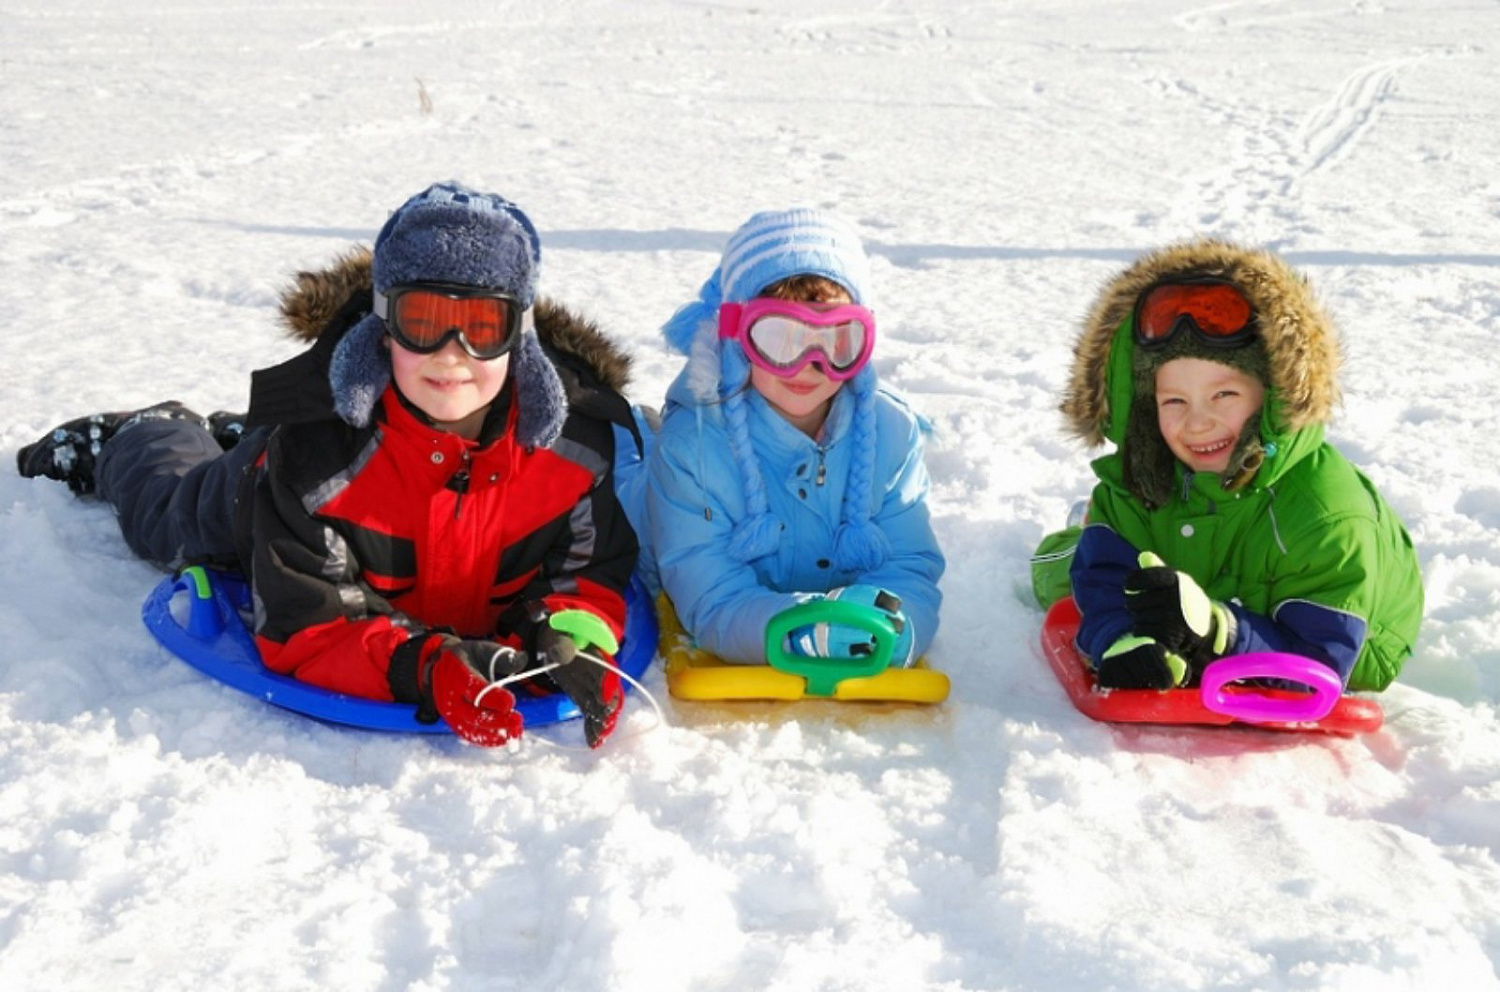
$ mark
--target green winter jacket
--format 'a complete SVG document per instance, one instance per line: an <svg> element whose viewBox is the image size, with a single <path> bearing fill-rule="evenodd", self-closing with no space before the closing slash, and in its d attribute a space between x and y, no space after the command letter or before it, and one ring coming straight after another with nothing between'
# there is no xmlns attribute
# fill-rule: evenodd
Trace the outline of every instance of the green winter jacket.
<svg viewBox="0 0 1500 992"><path fill-rule="evenodd" d="M1093 442L1111 441L1118 449L1092 463L1099 482L1092 494L1085 531L1072 567L1075 592L1079 589L1080 570L1120 567L1118 542L1089 542L1089 531L1102 524L1138 550L1153 550L1172 567L1190 574L1213 599L1233 604L1242 628L1230 653L1276 647L1256 637L1296 618L1297 635L1316 645L1322 632L1332 640L1362 626L1364 638L1346 682L1349 689L1381 690L1395 678L1416 641L1424 600L1418 559L1405 528L1368 479L1324 439L1324 423L1336 399L1337 341L1306 284L1274 256L1215 242L1195 242L1148 255L1106 288L1079 340L1065 412L1075 433ZM1131 445L1164 444L1155 425L1154 404L1134 395L1132 309L1140 291L1172 275L1213 274L1236 282L1257 310L1271 375L1259 424L1261 463L1232 489L1216 474L1190 472L1174 459L1174 485L1159 506L1145 497L1128 467Z"/></svg>

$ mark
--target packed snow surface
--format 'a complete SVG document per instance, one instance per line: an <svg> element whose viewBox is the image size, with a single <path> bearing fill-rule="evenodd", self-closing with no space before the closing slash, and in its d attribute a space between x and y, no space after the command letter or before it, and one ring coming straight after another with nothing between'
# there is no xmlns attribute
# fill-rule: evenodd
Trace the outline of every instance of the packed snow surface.
<svg viewBox="0 0 1500 992"><path fill-rule="evenodd" d="M0 315L0 988L15 990L393 990L1500 990L1500 418L1492 396L1500 376L1500 6L1481 0L1031 0L515 2L19 0L0 9ZM294 353L276 321L277 293L293 275L372 237L390 209L431 182L449 177L508 194L532 215L544 237L543 291L590 315L637 357L632 400L657 404L680 364L657 329L711 272L726 235L754 210L803 203L838 209L858 226L875 261L880 375L934 421L932 512L950 563L934 663L952 676L953 697L938 707L689 704L669 699L658 667L645 680L666 711L660 727L638 695L607 748L586 753L576 724L544 729L506 751L339 729L279 710L204 678L154 644L138 614L159 573L128 554L107 507L15 473L14 451L63 419L175 397L205 412L245 405L250 371ZM1070 707L1038 651L1041 614L1028 600L1027 554L1090 488L1089 452L1063 437L1056 409L1078 323L1099 284L1145 250L1197 234L1274 247L1310 278L1343 331L1345 400L1330 438L1372 477L1411 529L1425 575L1428 613L1415 657L1383 700L1386 727L1364 738L1096 725Z"/></svg>

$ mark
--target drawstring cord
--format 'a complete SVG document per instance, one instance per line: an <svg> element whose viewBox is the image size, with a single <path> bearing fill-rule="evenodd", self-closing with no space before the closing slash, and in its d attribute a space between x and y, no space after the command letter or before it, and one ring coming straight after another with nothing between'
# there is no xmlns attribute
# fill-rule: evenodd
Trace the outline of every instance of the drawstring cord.
<svg viewBox="0 0 1500 992"><path fill-rule="evenodd" d="M655 719L652 724L641 730L614 739L618 741L630 740L654 731L664 724L664 712L656 699L642 683L607 660L585 651L578 651L573 659L586 659L590 662L613 672L639 692L650 704L654 712ZM559 667L558 663L553 662L490 682L478 693L473 702L477 707L489 691L519 681L533 677ZM547 746L566 751L591 752L592 748L567 746L533 734L526 737Z"/></svg>

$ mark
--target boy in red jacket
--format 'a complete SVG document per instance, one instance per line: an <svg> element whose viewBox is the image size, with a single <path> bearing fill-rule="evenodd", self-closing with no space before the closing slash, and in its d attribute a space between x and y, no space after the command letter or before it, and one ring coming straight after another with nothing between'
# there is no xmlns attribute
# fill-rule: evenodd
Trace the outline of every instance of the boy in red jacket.
<svg viewBox="0 0 1500 992"><path fill-rule="evenodd" d="M403 204L383 226L370 253L346 255L325 273L303 275L282 306L295 331L316 342L308 352L254 376L247 432L237 439L177 404L72 420L18 453L21 474L65 480L76 492L95 492L116 507L125 539L138 555L162 563L211 560L240 567L253 581L256 640L268 668L352 696L414 703L423 719L442 717L467 741L501 745L522 732L511 694L489 683L530 670L536 658L561 664L535 681L563 690L580 706L591 747L612 732L624 694L614 672L578 656L578 645L547 621L555 613L578 608L599 617L617 637L623 629L624 591L636 561L637 541L613 492L614 422L631 422L622 389L629 363L594 327L536 296L540 244L528 217L505 198L449 184L436 184Z"/></svg>

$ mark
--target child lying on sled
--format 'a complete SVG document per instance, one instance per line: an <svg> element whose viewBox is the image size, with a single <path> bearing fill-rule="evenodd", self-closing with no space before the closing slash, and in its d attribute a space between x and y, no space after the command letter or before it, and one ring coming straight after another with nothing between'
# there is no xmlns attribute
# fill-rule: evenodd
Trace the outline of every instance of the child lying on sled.
<svg viewBox="0 0 1500 992"><path fill-rule="evenodd" d="M544 658L559 665L533 682L559 689L579 705L591 747L612 731L624 696L616 673L585 658L572 638L548 621L563 610L583 610L620 636L625 616L623 594L637 559L637 541L616 499L612 482L613 430L598 412L618 406L628 360L586 322L536 298L540 246L530 219L503 197L440 183L409 199L385 222L372 252L348 255L325 273L303 274L283 305L290 323L315 345L301 356L255 376L250 420L267 424L240 435L233 417L202 418L176 403L70 420L18 453L20 474L53 478L112 503L127 543L141 557L167 565L209 560L238 567L254 586L256 644L268 669L349 695L414 704L425 722L442 716L460 737L480 745L502 745L523 730L510 693L489 683L529 671Z"/></svg>
<svg viewBox="0 0 1500 992"><path fill-rule="evenodd" d="M1076 641L1103 687L1166 689L1189 684L1217 657L1263 651L1299 654L1330 666L1350 690L1382 690L1396 677L1416 640L1424 593L1416 553L1403 525L1366 477L1324 440L1324 426L1338 397L1336 334L1305 281L1275 255L1209 240L1154 251L1111 281L1094 304L1078 342L1063 411L1072 432L1094 446L1112 440L1118 449L1092 463L1098 478L1069 569L1071 591L1083 616Z"/></svg>
<svg viewBox="0 0 1500 992"><path fill-rule="evenodd" d="M718 267L693 302L681 308L662 329L671 344L690 358L668 392L659 435L649 461L644 546L685 628L699 647L732 664L766 664L766 627L777 615L798 604L825 597L856 604L891 621L899 633L891 664L906 666L926 651L937 631L944 559L929 523L922 421L905 403L878 387L870 357L876 343L867 260L857 234L843 221L820 210L798 209L756 214L731 236ZM787 649L808 657L850 657L872 650L871 633L853 626L819 623L792 631Z"/></svg>

